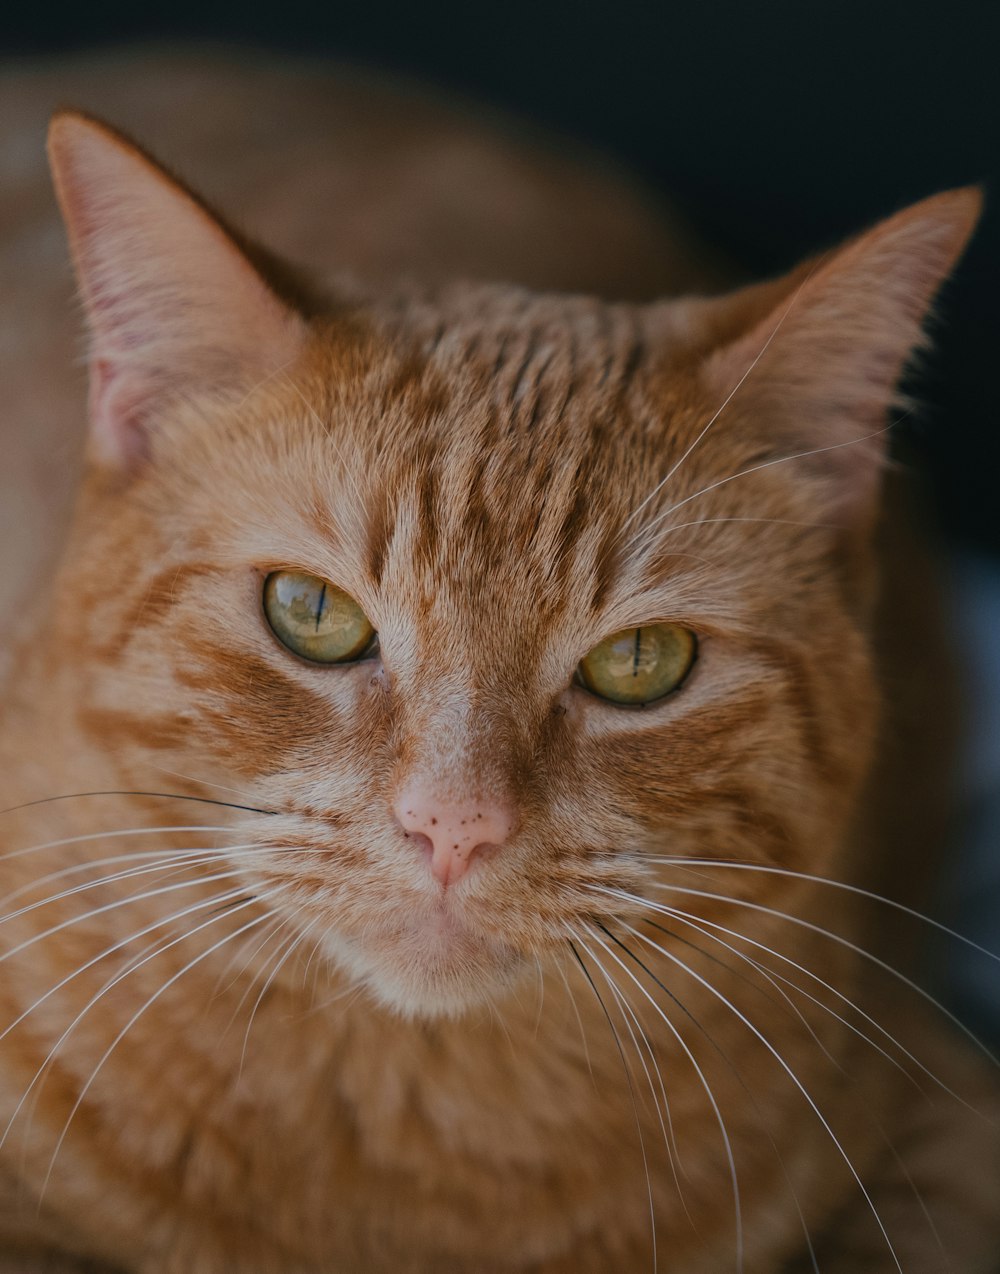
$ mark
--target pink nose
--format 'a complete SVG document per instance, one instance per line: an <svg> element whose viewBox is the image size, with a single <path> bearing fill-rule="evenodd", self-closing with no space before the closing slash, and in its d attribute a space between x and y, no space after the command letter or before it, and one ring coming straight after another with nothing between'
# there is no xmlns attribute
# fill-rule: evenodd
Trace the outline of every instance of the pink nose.
<svg viewBox="0 0 1000 1274"><path fill-rule="evenodd" d="M394 811L407 836L431 852L431 873L444 886L455 884L466 874L474 857L481 852L504 844L514 830L516 818L513 808L495 800L466 799L449 802L438 798L432 790L417 783L408 785L400 793L395 803Z"/></svg>

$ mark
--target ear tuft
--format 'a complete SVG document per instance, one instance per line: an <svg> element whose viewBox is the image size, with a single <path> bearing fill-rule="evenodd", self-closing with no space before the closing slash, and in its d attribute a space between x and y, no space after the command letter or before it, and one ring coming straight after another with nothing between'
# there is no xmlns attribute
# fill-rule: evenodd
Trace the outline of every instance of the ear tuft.
<svg viewBox="0 0 1000 1274"><path fill-rule="evenodd" d="M303 345L305 321L277 297L218 219L192 194L123 135L80 112L64 111L52 118L49 134L49 157L91 336L90 377L91 451L97 462L133 470L145 455L158 414L176 397L214 387L234 386L260 379L293 361Z"/></svg>

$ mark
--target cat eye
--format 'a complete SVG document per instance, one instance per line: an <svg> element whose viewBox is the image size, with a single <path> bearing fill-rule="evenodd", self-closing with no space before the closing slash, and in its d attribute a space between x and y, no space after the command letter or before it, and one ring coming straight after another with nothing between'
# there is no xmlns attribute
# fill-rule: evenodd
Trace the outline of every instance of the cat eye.
<svg viewBox="0 0 1000 1274"><path fill-rule="evenodd" d="M596 696L616 704L638 706L659 700L678 688L692 668L697 650L695 634L683 626L665 623L627 629L611 635L594 648L578 665L578 677L583 686Z"/></svg>
<svg viewBox="0 0 1000 1274"><path fill-rule="evenodd" d="M376 641L375 630L357 602L341 589L317 576L299 571L283 570L269 574L264 582L263 605L268 623L279 641L291 651L312 662L327 664L345 663L357 660L372 650Z"/></svg>

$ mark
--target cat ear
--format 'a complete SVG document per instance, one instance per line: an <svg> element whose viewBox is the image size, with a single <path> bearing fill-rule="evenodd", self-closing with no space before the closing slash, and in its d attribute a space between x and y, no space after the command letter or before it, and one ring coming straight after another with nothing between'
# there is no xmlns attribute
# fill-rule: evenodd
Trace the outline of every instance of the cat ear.
<svg viewBox="0 0 1000 1274"><path fill-rule="evenodd" d="M730 298L731 313L722 323L743 333L710 354L703 369L719 402L743 379L725 410L743 418L746 428L767 429L772 455L815 452L801 461L821 483L820 502L828 512L861 513L873 509L886 450L889 415L906 362L923 339L923 324L933 298L959 258L979 218L982 200L977 188L945 192L910 207L835 251L800 268L780 284L767 284Z"/></svg>
<svg viewBox="0 0 1000 1274"><path fill-rule="evenodd" d="M169 400L193 390L253 383L294 360L305 340L306 322L270 288L232 236L199 201L130 142L103 124L73 111L55 115L48 132L50 161L90 332L90 382L91 452L97 463L130 471L147 455L149 431Z"/></svg>

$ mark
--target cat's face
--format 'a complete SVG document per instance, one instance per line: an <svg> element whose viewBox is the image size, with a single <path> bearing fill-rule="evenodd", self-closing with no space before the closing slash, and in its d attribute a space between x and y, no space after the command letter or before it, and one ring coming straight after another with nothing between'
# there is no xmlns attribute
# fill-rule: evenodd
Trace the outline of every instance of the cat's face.
<svg viewBox="0 0 1000 1274"><path fill-rule="evenodd" d="M115 266L122 240L105 208L97 246L72 148L110 148L137 207L150 171L117 141L75 120L56 160L97 341L91 392L98 454L62 583L57 625L72 633L85 729L132 777L159 768L238 790L255 807L247 837L266 851L233 859L263 902L290 917L380 1000L408 1014L448 1014L493 997L595 923L634 913L620 892L643 893L672 870L655 857L720 858L820 870L837 853L869 762L875 712L866 630L877 449L871 441L924 306L972 213L956 205L924 216L922 238L904 225L891 255L874 233L863 261L854 247L805 282L716 303L631 309L475 287L320 321L292 320L269 292L178 350L178 304L132 316L128 296L157 291L136 265ZM277 638L264 601L267 581L288 570L345 592L366 616L378 640L345 664L304 659ZM691 653L675 688L640 706L615 702L584 685L579 663L613 634L665 625L685 635ZM487 818L491 835L438 854L433 811ZM157 173L165 271L192 213ZM228 341L238 373L215 376ZM894 302L882 274L907 275ZM172 334L153 357L157 324Z"/></svg>
<svg viewBox="0 0 1000 1274"><path fill-rule="evenodd" d="M871 711L864 640L836 576L839 533L818 520L807 476L782 464L697 493L768 458L768 442L720 420L670 480L670 500L685 505L646 534L651 517L629 519L710 420L718 393L680 362L673 366L655 315L617 313L584 303L527 300L515 322L506 292L481 292L425 356L419 331L328 332L293 387L269 385L241 404L191 406L162 429L149 468L118 497L101 496L95 541L78 554L100 564L96 591L78 606L96 643L114 648L91 692L96 734L181 773L232 785L281 815L262 831L276 848L248 873L263 895L318 925L327 947L389 1002L413 1012L470 1003L621 904L591 887L642 888L650 853L800 864L822 862L866 753ZM342 665L308 662L276 640L261 604L265 579L282 568L307 572L349 593L378 632L378 652ZM643 707L615 704L583 687L577 665L610 634L665 622L694 632L698 655L680 687ZM443 888L394 807L414 783L439 797L502 802L516 823L502 845L478 855L460 881Z"/></svg>

